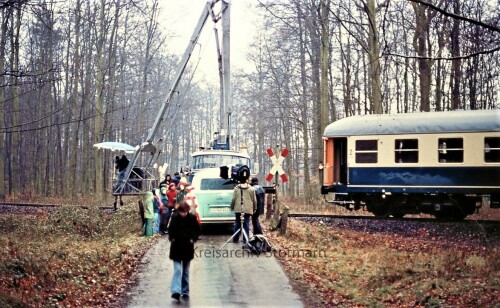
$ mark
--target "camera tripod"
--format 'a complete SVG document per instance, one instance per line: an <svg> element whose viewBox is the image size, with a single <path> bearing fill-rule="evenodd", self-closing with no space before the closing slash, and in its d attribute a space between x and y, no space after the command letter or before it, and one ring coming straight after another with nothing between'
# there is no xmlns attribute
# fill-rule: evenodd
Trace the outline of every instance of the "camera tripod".
<svg viewBox="0 0 500 308"><path fill-rule="evenodd" d="M222 246L217 249L220 250L236 236L241 232L245 241L245 244L246 246L249 240L249 235L248 235L243 227L243 223L241 221L243 215L243 218L245 214L243 212L242 215L240 217L240 228L234 232L234 233L226 242L222 244Z"/></svg>

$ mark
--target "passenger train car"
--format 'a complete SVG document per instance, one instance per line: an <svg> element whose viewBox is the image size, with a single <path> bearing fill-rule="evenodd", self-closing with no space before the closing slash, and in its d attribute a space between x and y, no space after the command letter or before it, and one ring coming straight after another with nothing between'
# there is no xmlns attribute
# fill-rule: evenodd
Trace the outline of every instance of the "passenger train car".
<svg viewBox="0 0 500 308"><path fill-rule="evenodd" d="M333 199L327 201L351 209L359 209L363 207L377 216L387 216L402 217L406 214L427 213L439 218L462 219L476 211L484 201L489 199L490 207L499 207L500 195L500 110L482 110L480 111L458 111L400 114L369 115L348 117L334 122L327 126L324 132L324 155L321 193L325 195L333 193Z"/></svg>

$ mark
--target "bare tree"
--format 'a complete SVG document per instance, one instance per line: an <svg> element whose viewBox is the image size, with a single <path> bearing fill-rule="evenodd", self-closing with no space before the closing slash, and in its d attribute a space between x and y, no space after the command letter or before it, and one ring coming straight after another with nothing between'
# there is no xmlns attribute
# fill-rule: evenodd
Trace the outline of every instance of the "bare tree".
<svg viewBox="0 0 500 308"><path fill-rule="evenodd" d="M368 26L369 30L368 39L368 51L371 91L371 108L373 113L377 114L381 114L382 112L381 83L380 79L381 71L379 59L379 37L377 27L378 27L377 22L376 13L375 0L368 0L366 4L366 9L368 17Z"/></svg>

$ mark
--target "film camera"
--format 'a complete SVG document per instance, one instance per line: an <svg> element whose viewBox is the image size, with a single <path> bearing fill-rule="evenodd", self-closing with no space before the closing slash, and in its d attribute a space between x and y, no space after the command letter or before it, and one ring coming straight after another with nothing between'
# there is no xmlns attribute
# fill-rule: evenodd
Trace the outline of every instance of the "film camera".
<svg viewBox="0 0 500 308"><path fill-rule="evenodd" d="M246 181L250 176L250 171L249 167L245 165L237 164L238 165L228 166L221 166L220 169L220 177L224 179L229 179L229 182L236 183L245 183Z"/></svg>

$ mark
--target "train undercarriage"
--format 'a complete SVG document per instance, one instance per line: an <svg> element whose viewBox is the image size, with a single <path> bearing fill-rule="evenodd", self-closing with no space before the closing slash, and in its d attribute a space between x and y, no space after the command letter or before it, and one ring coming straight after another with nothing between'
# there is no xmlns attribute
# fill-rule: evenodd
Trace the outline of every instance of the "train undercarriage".
<svg viewBox="0 0 500 308"><path fill-rule="evenodd" d="M408 214L429 214L434 216L438 219L462 220L469 215L479 211L482 206L491 202L489 196L476 195L450 194L439 194L435 195L425 194L363 194L359 193L353 194L340 194L336 193L333 200L327 200L328 203L339 205L351 210L358 210L363 208L378 217L390 217L401 218Z"/></svg>

